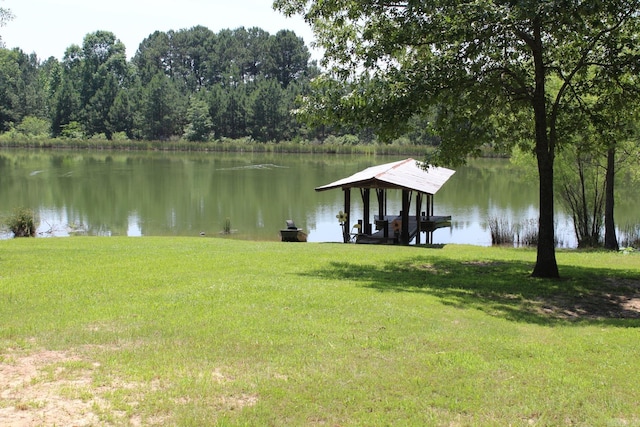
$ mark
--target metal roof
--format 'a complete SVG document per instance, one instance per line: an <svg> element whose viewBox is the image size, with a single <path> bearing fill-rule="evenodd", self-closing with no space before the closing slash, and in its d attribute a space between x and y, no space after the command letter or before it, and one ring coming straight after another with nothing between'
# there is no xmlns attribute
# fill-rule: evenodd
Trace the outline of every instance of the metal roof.
<svg viewBox="0 0 640 427"><path fill-rule="evenodd" d="M409 158L399 161L370 167L345 178L323 186L317 187L315 191L323 191L338 188L371 188L404 189L412 190L433 195L438 191L456 171L441 167L429 166L425 168L423 163Z"/></svg>

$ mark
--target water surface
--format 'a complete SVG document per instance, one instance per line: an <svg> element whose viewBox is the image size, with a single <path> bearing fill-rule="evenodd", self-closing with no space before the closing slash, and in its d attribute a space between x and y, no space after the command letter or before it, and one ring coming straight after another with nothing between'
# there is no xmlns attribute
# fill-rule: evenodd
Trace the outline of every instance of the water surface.
<svg viewBox="0 0 640 427"><path fill-rule="evenodd" d="M40 217L39 236L66 236L72 234L146 236L158 235L205 236L220 236L228 220L233 231L230 237L257 240L279 240L279 229L285 227L285 220L292 219L309 234L309 242L337 242L342 240L336 214L344 208L342 190L315 192L314 188L344 177L370 166L405 158L400 156L222 153L188 153L2 150L0 154L0 215L5 215L18 206L31 207ZM434 232L434 243L465 243L490 246L491 240L486 220L491 217L505 218L513 222L537 219L537 180L520 172L504 159L478 159L459 169L435 197L435 215L452 215L452 227ZM638 200L639 192L628 185L627 191L618 198L616 220L622 223L634 221L633 200ZM570 221L559 206L557 210L557 233L562 246L575 245ZM362 217L362 203L357 192L352 192L352 223ZM400 212L401 192L390 191L387 212Z"/></svg>

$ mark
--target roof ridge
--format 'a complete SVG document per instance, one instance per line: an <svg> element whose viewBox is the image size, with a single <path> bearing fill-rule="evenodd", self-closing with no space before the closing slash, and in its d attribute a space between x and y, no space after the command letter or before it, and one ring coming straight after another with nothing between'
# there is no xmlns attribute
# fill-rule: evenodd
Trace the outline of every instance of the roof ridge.
<svg viewBox="0 0 640 427"><path fill-rule="evenodd" d="M375 175L374 174L374 178L378 178L382 175L386 173L390 170L395 169L402 166L408 162L411 161L416 161L412 158L406 158L408 159L398 161L391 167Z"/></svg>

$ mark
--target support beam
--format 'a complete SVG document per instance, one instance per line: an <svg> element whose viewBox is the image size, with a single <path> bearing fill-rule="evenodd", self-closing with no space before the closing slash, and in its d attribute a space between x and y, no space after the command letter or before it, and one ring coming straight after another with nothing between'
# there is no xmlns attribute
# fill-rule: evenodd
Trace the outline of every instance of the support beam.
<svg viewBox="0 0 640 427"><path fill-rule="evenodd" d="M378 216L383 232L383 237L385 241L389 238L388 228L388 223L385 222L386 212L387 211L386 206L386 190L383 188L376 188L376 192L378 204ZM378 227L375 228L378 229Z"/></svg>
<svg viewBox="0 0 640 427"><path fill-rule="evenodd" d="M350 208L351 188L343 188L344 196L344 211L348 220L343 224L343 242L347 244L350 240L350 234L349 236L350 228L350 223L351 219Z"/></svg>
<svg viewBox="0 0 640 427"><path fill-rule="evenodd" d="M422 195L423 193L418 192L416 195L416 207L415 207L417 226L416 239L416 243L418 246L421 242L421 219Z"/></svg>
<svg viewBox="0 0 640 427"><path fill-rule="evenodd" d="M371 234L372 231L370 215L370 188L364 188L361 193L363 201L364 210L363 215L363 220L364 222L362 230L364 234Z"/></svg>
<svg viewBox="0 0 640 427"><path fill-rule="evenodd" d="M434 216L434 195L430 195L431 202L430 207L430 213L428 214L431 216L429 217Z"/></svg>
<svg viewBox="0 0 640 427"><path fill-rule="evenodd" d="M411 196L411 192L408 190L402 190L402 208L401 217L402 225L401 223L400 243L404 245L409 245L409 213Z"/></svg>
<svg viewBox="0 0 640 427"><path fill-rule="evenodd" d="M377 189L376 190L377 197L378 203L378 215L381 219L385 217L386 213L386 194L385 189L381 188Z"/></svg>

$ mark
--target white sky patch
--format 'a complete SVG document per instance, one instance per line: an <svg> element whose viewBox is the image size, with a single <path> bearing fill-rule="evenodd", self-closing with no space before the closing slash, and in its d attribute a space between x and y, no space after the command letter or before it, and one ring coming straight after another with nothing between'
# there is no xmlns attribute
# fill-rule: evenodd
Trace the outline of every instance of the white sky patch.
<svg viewBox="0 0 640 427"><path fill-rule="evenodd" d="M311 29L299 15L289 18L272 9L272 0L112 0L108 1L80 0L0 0L0 7L10 9L15 18L0 29L0 35L7 48L19 48L27 54L35 53L43 60L51 56L62 59L67 48L74 44L81 46L86 35L99 30L110 31L125 44L128 58L133 57L142 41L155 31L181 30L201 25L216 33L223 29L229 29L258 27L272 34L284 29L291 30L304 39L312 54L313 59L320 59L321 55L310 47L313 37Z"/></svg>

